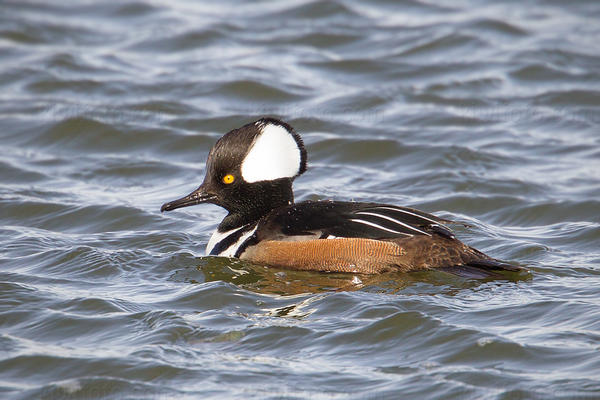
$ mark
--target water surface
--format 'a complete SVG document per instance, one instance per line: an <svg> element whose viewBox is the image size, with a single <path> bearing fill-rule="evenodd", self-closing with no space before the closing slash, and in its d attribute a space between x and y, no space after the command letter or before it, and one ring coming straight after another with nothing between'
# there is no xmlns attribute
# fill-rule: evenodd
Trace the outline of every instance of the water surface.
<svg viewBox="0 0 600 400"><path fill-rule="evenodd" d="M168 2L138 1L110 2L4 1L0 10L0 398L183 398L350 399L499 399L600 398L600 28L600 2L388 1ZM489 254L528 267L529 276L487 281L468 280L439 272L361 276L286 271L204 256L206 242L225 212L214 205L197 206L161 215L160 204L193 190L202 180L207 152L221 134L265 115L280 117L294 126L307 142L310 170L295 183L297 200L326 199L386 202L414 207L471 225L455 227L459 238Z"/></svg>

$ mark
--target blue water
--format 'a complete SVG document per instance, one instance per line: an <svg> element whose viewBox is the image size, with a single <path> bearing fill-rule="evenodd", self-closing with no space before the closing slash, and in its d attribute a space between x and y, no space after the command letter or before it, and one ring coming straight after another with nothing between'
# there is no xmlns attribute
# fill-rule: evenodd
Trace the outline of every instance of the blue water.
<svg viewBox="0 0 600 400"><path fill-rule="evenodd" d="M600 2L387 1L171 2L167 5L150 1L39 2L14 0L0 4L0 393L2 399L220 398L305 399L600 399L600 374L600 10ZM309 170L295 182L296 198L374 201L411 206L471 225L455 227L459 239L491 255L526 267L531 274L512 279L477 281L434 271L373 276L296 272L203 256L207 240L225 212L210 204L161 214L159 205L189 192L202 181L207 153L221 134L265 115L279 117L294 126L308 144Z"/></svg>

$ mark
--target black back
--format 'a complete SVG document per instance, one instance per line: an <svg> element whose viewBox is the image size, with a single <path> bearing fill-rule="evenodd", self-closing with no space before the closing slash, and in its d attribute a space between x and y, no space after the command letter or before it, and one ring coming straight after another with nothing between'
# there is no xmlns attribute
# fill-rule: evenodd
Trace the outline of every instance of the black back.
<svg viewBox="0 0 600 400"><path fill-rule="evenodd" d="M282 239L286 236L311 236L315 238L326 238L330 236L345 238L389 239L421 235L431 235L438 234L450 238L454 238L452 230L440 224L452 222L421 211L406 207L373 203L326 201L306 201L275 209L262 219L257 230L256 235L259 240Z"/></svg>

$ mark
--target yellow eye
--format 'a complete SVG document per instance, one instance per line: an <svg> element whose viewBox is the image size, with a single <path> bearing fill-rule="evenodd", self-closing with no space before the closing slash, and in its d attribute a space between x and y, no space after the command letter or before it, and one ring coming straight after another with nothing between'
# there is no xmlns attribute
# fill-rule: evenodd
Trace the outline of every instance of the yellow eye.
<svg viewBox="0 0 600 400"><path fill-rule="evenodd" d="M235 178L233 175L229 174L228 174L223 177L222 182L226 184L230 184L234 182Z"/></svg>

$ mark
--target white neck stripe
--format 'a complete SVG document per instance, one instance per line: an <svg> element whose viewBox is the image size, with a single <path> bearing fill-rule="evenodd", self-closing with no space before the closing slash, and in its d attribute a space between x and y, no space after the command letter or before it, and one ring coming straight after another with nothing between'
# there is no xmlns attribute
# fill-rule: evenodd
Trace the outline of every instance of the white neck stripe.
<svg viewBox="0 0 600 400"><path fill-rule="evenodd" d="M245 226L241 226L228 231L222 232L221 232L217 229L214 231L207 245L206 250L206 255L209 255L217 244L232 234L238 231L244 227Z"/></svg>
<svg viewBox="0 0 600 400"><path fill-rule="evenodd" d="M253 235L259 225L257 223L254 228L242 234L237 241L216 255L222 257L234 257L237 251L244 243L248 239ZM230 235L234 234L241 229L249 225L244 225L244 226L222 233L217 230L214 232L207 246L206 255L210 255L215 246L219 244L222 241L227 239Z"/></svg>

